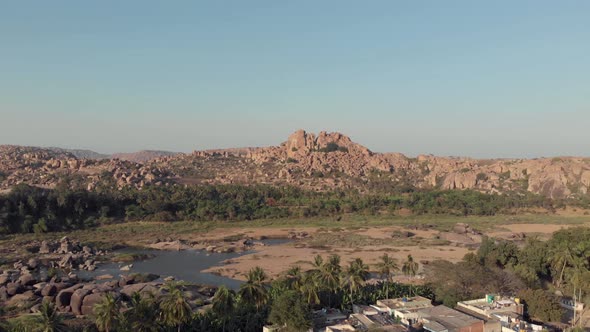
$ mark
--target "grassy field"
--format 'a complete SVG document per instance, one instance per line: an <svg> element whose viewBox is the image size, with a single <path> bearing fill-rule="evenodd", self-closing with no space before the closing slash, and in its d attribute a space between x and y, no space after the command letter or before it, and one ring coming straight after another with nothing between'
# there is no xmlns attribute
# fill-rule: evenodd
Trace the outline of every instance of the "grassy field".
<svg viewBox="0 0 590 332"><path fill-rule="evenodd" d="M473 216L464 217L439 215L401 216L374 216L354 215L346 216L339 221L332 218L313 218L309 219L297 218L245 221L218 221L196 222L191 221L171 222L130 222L110 224L91 229L66 232L39 234L22 234L5 236L0 239L0 248L4 248L8 245L18 242L27 242L35 240L58 239L66 235L83 242L96 244L107 248L115 244L139 245L144 244L146 240L162 239L166 237L182 238L190 234L194 235L203 234L216 229L233 228L244 228L245 230L253 228L296 228L300 227L324 229L328 230L336 228L352 231L356 229L392 226L422 226L427 225L436 230L450 230L457 222L468 223L473 227L484 232L501 229L502 225L519 224L558 224L569 225L582 224L590 222L590 216L564 216L548 214L525 214L521 215Z"/></svg>

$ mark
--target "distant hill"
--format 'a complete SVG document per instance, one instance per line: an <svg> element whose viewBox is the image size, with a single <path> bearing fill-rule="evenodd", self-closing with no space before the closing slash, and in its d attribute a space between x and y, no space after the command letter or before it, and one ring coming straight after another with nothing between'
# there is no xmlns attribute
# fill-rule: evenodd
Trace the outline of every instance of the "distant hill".
<svg viewBox="0 0 590 332"><path fill-rule="evenodd" d="M106 154L102 154L91 150L79 149L68 149L56 147L50 147L46 149L56 152L65 152L73 154L76 158L81 159L109 159L110 155Z"/></svg>
<svg viewBox="0 0 590 332"><path fill-rule="evenodd" d="M376 153L353 141L349 137L337 132L322 132L315 134L300 130L289 136L286 141L277 146L196 151L189 154L149 150L132 153L119 153L107 156L84 150L49 149L15 146L0 146L0 190L22 183L50 187L56 184L60 175L76 173L85 178L90 189L105 180L104 176L112 177L118 187L128 186L163 185L178 183L185 185L224 184L250 184L289 185L315 191L354 190L363 193L403 193L418 190L455 190L470 189L485 193L511 193L521 195L532 193L551 198L575 198L590 200L590 158L578 157L563 157L528 159L477 159L458 157L441 157L426 155L411 158L399 153Z"/></svg>
<svg viewBox="0 0 590 332"><path fill-rule="evenodd" d="M118 159L135 162L143 163L162 157L168 157L176 155L180 153L167 151L149 150L143 150L138 152L126 153L116 153L111 155L110 158L114 159Z"/></svg>

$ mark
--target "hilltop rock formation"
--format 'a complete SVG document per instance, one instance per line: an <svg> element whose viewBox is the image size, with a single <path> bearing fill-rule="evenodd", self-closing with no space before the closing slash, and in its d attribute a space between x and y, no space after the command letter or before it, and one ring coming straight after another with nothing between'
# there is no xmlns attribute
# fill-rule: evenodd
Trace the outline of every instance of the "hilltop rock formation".
<svg viewBox="0 0 590 332"><path fill-rule="evenodd" d="M142 163L118 159L95 160L91 159L80 159L65 150L12 146L0 146L0 189L7 189L21 182L44 187L54 187L63 174L76 174L85 179L89 191L104 183L120 187L130 186L141 188L147 185L260 184L292 185L311 190L353 189L363 192L386 191L403 191L412 188L434 188L452 190L472 189L487 193L530 192L552 198L581 197L590 193L590 159L574 157L528 159L480 159L445 157L426 155L410 158L398 153L375 153L340 133L321 132L316 135L299 129L289 136L287 140L278 146L196 151L191 154L174 154L151 151L140 152L132 158Z"/></svg>

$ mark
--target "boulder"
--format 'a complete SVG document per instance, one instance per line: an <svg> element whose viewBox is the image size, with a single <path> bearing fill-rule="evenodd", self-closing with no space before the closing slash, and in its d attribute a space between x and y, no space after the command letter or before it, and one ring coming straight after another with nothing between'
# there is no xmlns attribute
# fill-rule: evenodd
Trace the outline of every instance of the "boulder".
<svg viewBox="0 0 590 332"><path fill-rule="evenodd" d="M41 244L39 251L40 254L49 254L51 252L51 248L47 241L42 241Z"/></svg>
<svg viewBox="0 0 590 332"><path fill-rule="evenodd" d="M41 295L44 296L52 296L56 295L57 291L57 286L54 284L47 284L41 291Z"/></svg>
<svg viewBox="0 0 590 332"><path fill-rule="evenodd" d="M37 279L36 281L32 274L22 274L17 281L19 283L24 286L31 286L37 283Z"/></svg>
<svg viewBox="0 0 590 332"><path fill-rule="evenodd" d="M81 307L81 314L84 315L89 315L93 314L94 306L102 301L102 300L105 295L104 293L92 293L84 297L83 303Z"/></svg>
<svg viewBox="0 0 590 332"><path fill-rule="evenodd" d="M27 265L32 269L36 269L39 265L39 260L35 258L32 258L28 260Z"/></svg>
<svg viewBox="0 0 590 332"><path fill-rule="evenodd" d="M13 296L22 292L23 291L23 287L18 283L11 282L6 285L6 289L8 296Z"/></svg>
<svg viewBox="0 0 590 332"><path fill-rule="evenodd" d="M56 305L61 308L65 308L67 305L69 308L70 304L71 298L74 292L78 289L82 288L83 286L82 284L78 284L71 287L64 289L60 291L59 292L56 298Z"/></svg>
<svg viewBox="0 0 590 332"><path fill-rule="evenodd" d="M81 308L82 310L83 301L86 296L91 293L91 291L87 289L78 289L72 294L70 304L71 309L73 314L77 315L81 315L82 313Z"/></svg>
<svg viewBox="0 0 590 332"><path fill-rule="evenodd" d="M122 295L123 294L129 297L130 298L135 292L139 293L145 288L147 284L145 283L140 283L136 284L124 285L120 291Z"/></svg>
<svg viewBox="0 0 590 332"><path fill-rule="evenodd" d="M28 303L35 301L37 297L35 295L32 291L27 291L23 293L15 295L9 299L9 301L5 304L8 306L24 306Z"/></svg>
<svg viewBox="0 0 590 332"><path fill-rule="evenodd" d="M3 274L1 275L0 276L0 286L6 285L10 280L10 276L7 274Z"/></svg>
<svg viewBox="0 0 590 332"><path fill-rule="evenodd" d="M1 286L0 289L0 301L6 301L8 299L8 295L7 290L5 286Z"/></svg>

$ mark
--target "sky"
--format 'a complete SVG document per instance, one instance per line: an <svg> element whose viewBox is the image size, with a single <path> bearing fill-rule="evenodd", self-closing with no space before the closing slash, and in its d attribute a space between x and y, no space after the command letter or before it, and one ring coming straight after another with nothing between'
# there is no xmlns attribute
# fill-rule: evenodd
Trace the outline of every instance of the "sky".
<svg viewBox="0 0 590 332"><path fill-rule="evenodd" d="M156 149L187 152L197 149L279 145L296 129L339 131L374 151L479 157L534 157L568 155L590 156L590 1L501 0L497 1L300 0L296 1L259 0L163 1L137 0L115 1L35 1L0 1L0 144L11 144L91 149L103 153Z"/></svg>

